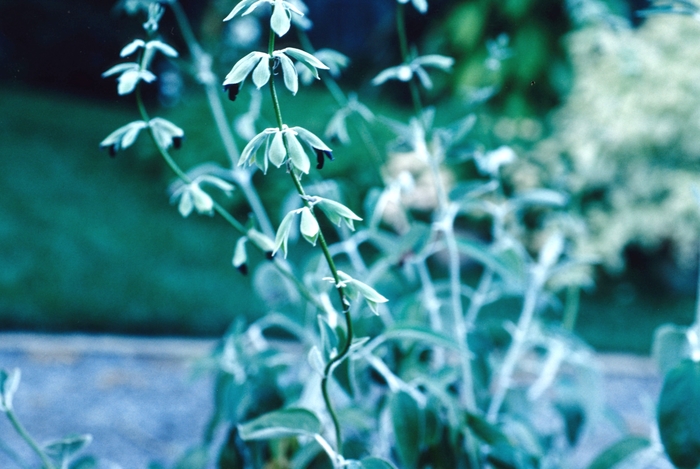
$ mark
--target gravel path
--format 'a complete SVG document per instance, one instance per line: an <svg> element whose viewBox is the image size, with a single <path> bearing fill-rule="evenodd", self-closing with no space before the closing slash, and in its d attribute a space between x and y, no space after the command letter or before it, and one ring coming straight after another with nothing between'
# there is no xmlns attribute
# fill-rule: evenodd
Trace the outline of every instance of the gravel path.
<svg viewBox="0 0 700 469"><path fill-rule="evenodd" d="M192 363L212 350L213 340L131 338L106 336L67 335L58 336L8 333L0 333L0 368L21 368L22 380L15 401L16 413L27 429L40 443L71 434L92 434L93 442L85 453L116 463L124 469L146 469L149 463L156 461L168 467L188 448L198 444L211 409L211 383L209 377L193 378ZM601 360L605 375L604 390L608 405L621 417L620 422L630 430L643 435L649 435L649 410L658 397L661 382L651 362L644 358L622 355L602 355ZM0 469L21 469L10 453L34 465L36 460L12 429L6 418L0 418ZM599 451L622 435L621 429L606 425L596 427L589 433L577 459L583 466Z"/></svg>

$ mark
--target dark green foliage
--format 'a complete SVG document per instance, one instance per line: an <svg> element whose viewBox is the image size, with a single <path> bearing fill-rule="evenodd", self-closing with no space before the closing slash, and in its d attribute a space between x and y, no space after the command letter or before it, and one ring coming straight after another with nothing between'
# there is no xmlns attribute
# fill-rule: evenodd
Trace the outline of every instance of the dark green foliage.
<svg viewBox="0 0 700 469"><path fill-rule="evenodd" d="M680 469L695 469L700 463L700 421L698 417L700 413L700 362L686 359L670 371L666 376L659 400L657 413L660 436L667 454L673 463Z"/></svg>
<svg viewBox="0 0 700 469"><path fill-rule="evenodd" d="M615 443L598 455L588 467L588 469L612 469L617 464L636 452L648 447L650 443L648 439L635 436L629 436Z"/></svg>

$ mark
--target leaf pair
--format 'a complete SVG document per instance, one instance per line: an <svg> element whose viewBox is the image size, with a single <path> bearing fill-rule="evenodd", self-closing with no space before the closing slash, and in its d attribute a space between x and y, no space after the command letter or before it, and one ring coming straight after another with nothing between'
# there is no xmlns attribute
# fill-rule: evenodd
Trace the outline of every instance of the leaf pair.
<svg viewBox="0 0 700 469"><path fill-rule="evenodd" d="M424 67L437 68L444 71L449 71L454 63L454 59L441 55L433 54L415 58L409 62L398 66L388 68L381 72L372 80L372 84L376 86L380 85L389 80L394 79L406 82L410 81L415 75L426 89L432 89L433 83Z"/></svg>
<svg viewBox="0 0 700 469"><path fill-rule="evenodd" d="M342 456L335 453L325 439L321 436L322 424L318 416L309 410L301 408L289 408L274 411L263 415L257 418L239 425L238 430L240 437L244 440L259 440L278 439L299 436L312 437L324 449L331 459L340 459L340 465L344 467L355 469L396 469L392 463L383 459L371 457L360 460L343 460Z"/></svg>
<svg viewBox="0 0 700 469"><path fill-rule="evenodd" d="M283 0L241 0L223 21L229 21L237 15L244 16L250 14L259 6L264 3L272 4L273 9L270 22L272 30L280 37L286 34L289 30L291 26L292 14L302 16L305 14L290 2Z"/></svg>

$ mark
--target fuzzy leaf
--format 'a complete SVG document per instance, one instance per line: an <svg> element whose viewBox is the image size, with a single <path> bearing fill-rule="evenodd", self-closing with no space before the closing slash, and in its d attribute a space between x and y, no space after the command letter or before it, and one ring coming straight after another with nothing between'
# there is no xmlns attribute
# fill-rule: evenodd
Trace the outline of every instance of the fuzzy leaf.
<svg viewBox="0 0 700 469"><path fill-rule="evenodd" d="M153 40L146 43L146 48L153 48L158 50L165 55L173 58L178 57L178 52L171 46L161 41L157 40Z"/></svg>
<svg viewBox="0 0 700 469"><path fill-rule="evenodd" d="M13 409L13 398L18 388L21 377L21 372L19 368L15 368L8 373L5 369L0 369L0 412L6 412Z"/></svg>
<svg viewBox="0 0 700 469"><path fill-rule="evenodd" d="M332 223L339 226L342 221L352 230L354 230L353 220L361 221L362 219L344 205L332 200L319 197L319 201L316 205L323 211Z"/></svg>
<svg viewBox="0 0 700 469"><path fill-rule="evenodd" d="M55 461L59 463L59 467L65 467L70 460L73 459L76 454L92 442L92 436L88 434L78 436L65 438L58 441L52 442L44 446L44 450L47 455Z"/></svg>
<svg viewBox="0 0 700 469"><path fill-rule="evenodd" d="M363 458L360 462L362 469L397 469L395 465L389 461L379 458L373 457Z"/></svg>
<svg viewBox="0 0 700 469"><path fill-rule="evenodd" d="M310 350L307 358L310 365L320 376L323 376L325 371L325 363L321 352L315 344Z"/></svg>
<svg viewBox="0 0 700 469"><path fill-rule="evenodd" d="M379 73L376 77L371 80L372 85L377 86L382 84L387 81L391 79L399 79L399 67L391 67L386 69Z"/></svg>
<svg viewBox="0 0 700 469"><path fill-rule="evenodd" d="M136 39L130 43L123 48L120 53L120 57L124 57L128 56L132 54L137 50L145 46L145 42L140 39Z"/></svg>
<svg viewBox="0 0 700 469"><path fill-rule="evenodd" d="M302 435L312 436L321 432L322 428L321 422L315 414L308 410L299 408L289 408L268 413L238 426L240 437L244 440L258 440L282 438L291 436Z"/></svg>
<svg viewBox="0 0 700 469"><path fill-rule="evenodd" d="M391 396L389 404L391 411L391 415L396 443L396 450L402 463L402 467L409 468L413 468L417 467L423 438L424 424L424 415L418 404L412 396L404 391L401 391Z"/></svg>
<svg viewBox="0 0 700 469"><path fill-rule="evenodd" d="M319 315L318 318L319 330L323 347L323 356L325 360L329 360L335 356L339 348L339 338L335 331L324 317Z"/></svg>
<svg viewBox="0 0 700 469"><path fill-rule="evenodd" d="M445 71L449 71L452 67L455 61L453 58L441 55L436 54L432 54L419 57L412 61L412 64L437 68Z"/></svg>
<svg viewBox="0 0 700 469"><path fill-rule="evenodd" d="M676 467L683 469L695 469L700 463L700 421L697 417L700 413L700 362L689 360L684 360L666 375L659 399L657 413L659 431L664 448L669 457Z"/></svg>
<svg viewBox="0 0 700 469"><path fill-rule="evenodd" d="M593 460L587 469L613 469L619 463L626 459L633 454L649 446L650 442L645 438L634 436L629 436L618 441L606 449Z"/></svg>
<svg viewBox="0 0 700 469"><path fill-rule="evenodd" d="M403 324L405 325L396 325L392 326L381 335L387 339L405 340L404 339L417 341L458 351L460 350L459 345L455 342L453 338L435 331L429 328L419 325Z"/></svg>
<svg viewBox="0 0 700 469"><path fill-rule="evenodd" d="M140 67L138 63L132 62L124 63L113 66L102 74L102 77L107 77L113 75L122 73L128 70L139 70Z"/></svg>

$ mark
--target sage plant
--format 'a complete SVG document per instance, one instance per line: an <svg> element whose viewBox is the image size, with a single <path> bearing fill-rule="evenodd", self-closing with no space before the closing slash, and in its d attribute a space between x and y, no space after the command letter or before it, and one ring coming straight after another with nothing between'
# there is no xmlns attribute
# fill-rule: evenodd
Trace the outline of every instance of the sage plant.
<svg viewBox="0 0 700 469"><path fill-rule="evenodd" d="M523 391L513 380L521 362L529 359L537 369L526 398L534 403L554 387L556 374L565 363L586 367L566 351L586 351L544 327L537 317L544 300L557 300L547 289L549 281L573 265L556 212L567 204L565 195L545 188L511 196L504 191L501 169L517 157L507 146L489 151L481 145L467 152L463 145L475 125L476 116L468 111L451 126L435 125L436 108L425 105L425 91L433 87L432 73L450 72L454 59L438 54L420 55L407 39L405 21L408 0L399 0L395 7L401 62L378 73L372 82L376 87L395 80L408 86L415 114L407 123L374 114L353 94L346 94L333 79L348 60L340 53L323 49L314 51L305 33L307 9L300 0L241 0L223 20L231 22L252 14L260 15L268 32L266 49L247 52L235 62L221 83L224 92L216 94L212 60L201 48L176 0L163 2L136 2L147 13L146 38L134 40L121 51L123 57L137 55L136 61L118 64L103 75L117 76L118 94L134 94L141 118L111 133L101 144L113 156L132 145L141 131L146 131L178 179L171 187L171 196L181 214L218 214L238 232L232 262L243 274L248 271L248 249L252 244L272 261L257 267L258 272L276 272L272 284L290 282L301 300L292 303L314 318L303 325L275 311L248 325L236 322L206 363L216 373L215 410L204 435L202 451L211 452L223 427L226 435L217 455L220 467L259 467L271 463L291 467L348 466L357 468L426 467L531 467L553 463L556 457L527 445L530 440L554 441L552 434L522 427L534 423L521 417L514 404ZM150 69L155 53L174 60L180 54L157 35L164 5L172 8L189 49L198 81L204 86L231 168L205 164L184 171L170 151L183 148L184 129L160 117L151 117L142 98L142 87L158 78ZM396 134L396 143L425 169L434 201L428 205L430 223L414 220L414 210L405 197L416 189L414 176L406 171L386 179L386 185L371 191L365 206L365 220L343 204L332 181L308 183L311 175L318 181L326 164L339 156L328 144L330 138L352 146L346 120L354 113L361 117L358 133L375 160L385 164L372 135L372 126L384 125ZM339 106L322 137L298 123L286 122L278 93L298 94L303 83L323 79ZM238 107L240 91L251 86L266 91L275 124L252 133L262 100L252 100L246 145L238 152L220 97L224 95ZM254 172L285 171L293 197L275 229L250 180ZM523 304L517 324L504 327L509 336L506 347L494 345L480 322L483 308L508 296L523 296ZM534 258L520 239L522 212L533 206L549 211L547 240ZM212 190L227 195L240 189L254 217L243 223L214 199ZM490 219L490 242L471 239L458 228L476 216ZM318 252L300 267L286 258L293 249L296 232ZM455 185L449 180L453 165L472 161L480 177ZM463 266L467 257L482 266L479 281L470 287ZM300 47L277 48L278 41L297 28ZM489 65L507 58L507 40L501 35L497 57L489 57ZM420 15L429 12L427 0L412 0L411 5ZM289 338L276 340L274 331L282 329ZM545 360L538 360L534 350L546 349ZM376 284L390 290L385 297L376 290ZM324 227L336 227L331 237Z"/></svg>

